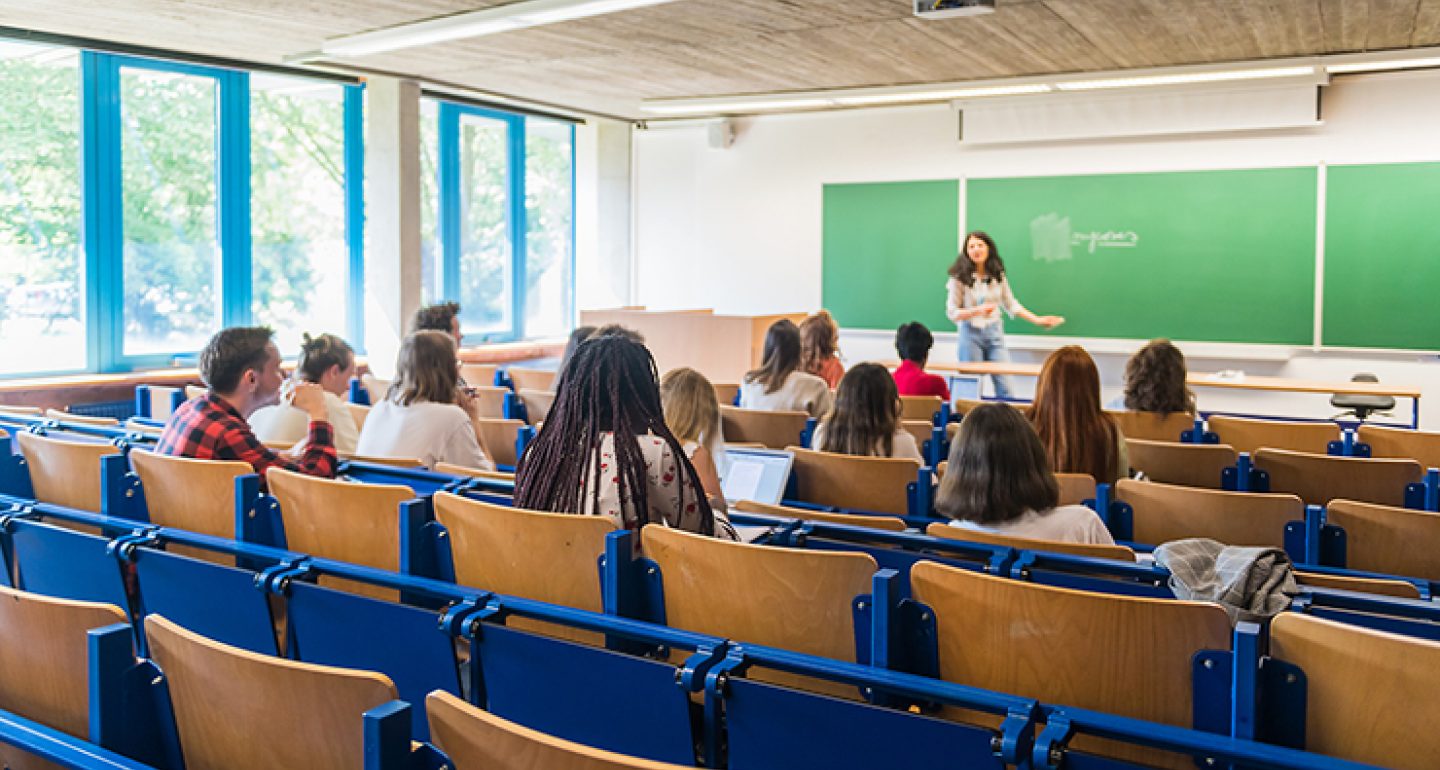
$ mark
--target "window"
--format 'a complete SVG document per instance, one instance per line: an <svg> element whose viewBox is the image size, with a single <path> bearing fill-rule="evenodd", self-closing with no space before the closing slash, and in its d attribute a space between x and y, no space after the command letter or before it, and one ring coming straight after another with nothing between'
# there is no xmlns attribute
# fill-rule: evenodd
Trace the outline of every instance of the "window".
<svg viewBox="0 0 1440 770"><path fill-rule="evenodd" d="M513 192L509 177L510 122L464 113L459 122L459 198L460 240L459 269L462 329L468 334L504 336L513 329L512 302L512 241L510 197Z"/></svg>
<svg viewBox="0 0 1440 770"><path fill-rule="evenodd" d="M251 111L251 242L252 299L254 322L275 329L277 345L285 356L297 354L303 333L346 335L350 291L350 255L347 237L345 130L345 86L333 83L253 73L250 79Z"/></svg>
<svg viewBox="0 0 1440 770"><path fill-rule="evenodd" d="M419 130L420 138L421 180L422 284L422 303L427 305L438 302L443 295L444 277L444 265L441 253L439 227L438 136L438 103L424 98L421 102Z"/></svg>
<svg viewBox="0 0 1440 770"><path fill-rule="evenodd" d="M574 130L572 125L538 118L526 118L525 146L526 267L524 321L526 334L532 337L563 336L570 327L573 304L573 185Z"/></svg>
<svg viewBox="0 0 1440 770"><path fill-rule="evenodd" d="M0 375L85 369L87 363L81 225L81 84L77 50L0 41Z"/></svg>

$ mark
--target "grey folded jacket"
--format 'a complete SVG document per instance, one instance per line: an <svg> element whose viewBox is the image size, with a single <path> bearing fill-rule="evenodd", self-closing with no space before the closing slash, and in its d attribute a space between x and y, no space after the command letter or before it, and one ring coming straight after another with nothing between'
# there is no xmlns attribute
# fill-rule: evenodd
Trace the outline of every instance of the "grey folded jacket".
<svg viewBox="0 0 1440 770"><path fill-rule="evenodd" d="M1213 540L1199 538L1174 541L1160 545L1154 552L1156 563L1170 570L1170 586L1178 598L1219 603L1229 614L1232 622L1264 620L1286 609L1298 591L1289 558L1282 550L1273 548L1228 546Z"/></svg>

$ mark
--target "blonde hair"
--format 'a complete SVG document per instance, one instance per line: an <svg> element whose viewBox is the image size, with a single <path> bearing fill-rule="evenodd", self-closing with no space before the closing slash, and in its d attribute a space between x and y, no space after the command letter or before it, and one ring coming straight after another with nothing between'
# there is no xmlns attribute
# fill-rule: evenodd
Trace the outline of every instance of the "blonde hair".
<svg viewBox="0 0 1440 770"><path fill-rule="evenodd" d="M456 346L453 338L448 333L435 330L421 330L410 334L403 342L397 358L397 375L390 389L388 398L398 404L407 406L417 402L456 403L458 392L458 364Z"/></svg>
<svg viewBox="0 0 1440 770"><path fill-rule="evenodd" d="M694 441L706 447L719 463L719 451L723 445L718 398L713 386L705 376L694 369L683 367L668 371L660 380L660 391L665 421L671 431L680 442Z"/></svg>

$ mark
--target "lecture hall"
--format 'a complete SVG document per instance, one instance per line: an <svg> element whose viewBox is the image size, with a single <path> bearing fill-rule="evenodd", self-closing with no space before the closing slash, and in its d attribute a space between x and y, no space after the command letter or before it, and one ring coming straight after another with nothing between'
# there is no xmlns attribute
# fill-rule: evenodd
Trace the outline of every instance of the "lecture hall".
<svg viewBox="0 0 1440 770"><path fill-rule="evenodd" d="M0 770L236 770L259 767L349 770L876 770L882 768L1347 770L1440 768L1440 39L1440 0L0 0Z"/></svg>

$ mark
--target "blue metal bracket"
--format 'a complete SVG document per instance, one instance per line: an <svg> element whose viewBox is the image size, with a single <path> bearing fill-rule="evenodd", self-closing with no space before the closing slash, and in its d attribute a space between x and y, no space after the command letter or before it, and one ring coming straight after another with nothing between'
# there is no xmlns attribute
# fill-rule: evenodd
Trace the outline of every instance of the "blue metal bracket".
<svg viewBox="0 0 1440 770"><path fill-rule="evenodd" d="M529 424L528 414L522 401L514 391L510 391L503 394L502 407L502 417L505 419L517 419Z"/></svg>
<svg viewBox="0 0 1440 770"><path fill-rule="evenodd" d="M1367 444L1358 441L1357 434L1353 428L1346 428L1342 430L1341 439L1337 441L1330 441L1327 445L1327 454L1335 456L1358 457L1371 457L1371 447Z"/></svg>
<svg viewBox="0 0 1440 770"><path fill-rule="evenodd" d="M934 612L929 606L911 599L903 599L896 602L890 618L896 627L890 634L890 651L888 668L927 677L939 678L938 637Z"/></svg>
<svg viewBox="0 0 1440 770"><path fill-rule="evenodd" d="M1440 511L1440 469L1430 468L1426 472L1421 482L1407 485L1405 496L1405 507L1418 510L1433 511Z"/></svg>
<svg viewBox="0 0 1440 770"><path fill-rule="evenodd" d="M1064 761L1066 746L1074 733L1074 727L1069 718L1060 712L1052 711L1046 718L1046 725L1035 741L1031 757L1031 767L1037 770L1058 770Z"/></svg>
<svg viewBox="0 0 1440 770"><path fill-rule="evenodd" d="M521 462L529 445L536 435L535 427L528 425L518 428L515 444L515 453L517 465Z"/></svg>
<svg viewBox="0 0 1440 770"><path fill-rule="evenodd" d="M933 501L935 492L934 471L931 466L922 466L917 472L917 480L907 485L908 505L908 515L919 518L930 518L933 514Z"/></svg>
<svg viewBox="0 0 1440 770"><path fill-rule="evenodd" d="M872 594L855 597L853 604L856 641L856 662L878 668L906 670L902 657L906 649L902 643L900 625L895 619L901 599L901 580L898 571L891 569L880 569L872 577ZM891 699L876 693L870 688L861 688L868 701L886 706Z"/></svg>
<svg viewBox="0 0 1440 770"><path fill-rule="evenodd" d="M1223 735L1229 735L1232 720L1231 709L1231 692L1234 662L1233 654L1229 651L1199 650L1192 658L1192 727L1197 730Z"/></svg>
<svg viewBox="0 0 1440 770"><path fill-rule="evenodd" d="M20 504L16 503L0 514L0 533L9 534L11 522L17 519L35 519L41 515L36 509L34 503Z"/></svg>
<svg viewBox="0 0 1440 770"><path fill-rule="evenodd" d="M138 475L130 470L128 456L124 453L117 455L108 455L100 459L101 494L100 509L101 515L146 523L150 521L141 483Z"/></svg>
<svg viewBox="0 0 1440 770"><path fill-rule="evenodd" d="M1270 489L1268 472L1254 468L1253 461L1250 454L1246 452L1241 452L1238 457L1236 465L1232 468L1225 468L1222 472L1222 489L1229 491L1252 492L1268 492Z"/></svg>
<svg viewBox="0 0 1440 770"><path fill-rule="evenodd" d="M1308 685L1305 673L1298 666L1267 656L1260 661L1257 737L1265 742L1296 749L1303 749L1305 745L1306 727L1306 706Z"/></svg>
<svg viewBox="0 0 1440 770"><path fill-rule="evenodd" d="M418 498L401 502L398 507L398 520L400 547L400 573L408 575L432 579L441 579L436 539L429 530L429 525L433 524L433 512L429 498ZM429 595L415 592L401 591L401 601L407 604L438 609L444 602Z"/></svg>
<svg viewBox="0 0 1440 770"><path fill-rule="evenodd" d="M1218 435L1205 429L1205 420L1202 418L1196 418L1193 428L1183 431L1180 436L1180 442L1184 443L1205 444L1216 444L1220 443Z"/></svg>
<svg viewBox="0 0 1440 770"><path fill-rule="evenodd" d="M809 449L813 448L811 445L818 422L815 418L811 417L806 419L805 425L799 435L799 445L804 448Z"/></svg>
<svg viewBox="0 0 1440 770"><path fill-rule="evenodd" d="M445 610L440 617L439 624L442 631L451 636L465 636L469 638L474 638L468 634L468 623L472 615L485 610L494 594L488 592L472 597L468 597L454 604Z"/></svg>
<svg viewBox="0 0 1440 770"><path fill-rule="evenodd" d="M1035 745L1035 728L1039 715L1039 704L1032 701L1025 707L1013 706L1008 709L1005 717L1000 726L1000 732L992 740L992 751L1006 765L1024 769L1026 758L1032 755Z"/></svg>
<svg viewBox="0 0 1440 770"><path fill-rule="evenodd" d="M348 399L352 403L369 406L371 402L370 396L361 379L357 377L352 377L349 382L348 389Z"/></svg>
<svg viewBox="0 0 1440 770"><path fill-rule="evenodd" d="M716 646L700 646L693 655L688 656L676 672L676 684L686 693L699 692L704 688L706 679L711 669L726 660L729 650L729 642L722 642Z"/></svg>
<svg viewBox="0 0 1440 770"><path fill-rule="evenodd" d="M411 705L404 701L394 700L363 713L363 770L408 770L412 743L412 726Z"/></svg>
<svg viewBox="0 0 1440 770"><path fill-rule="evenodd" d="M297 579L305 579L311 576L313 569L308 556L303 556L298 558L286 560L263 570L256 575L255 582L256 587L260 590L279 595L287 594L290 584Z"/></svg>
<svg viewBox="0 0 1440 770"><path fill-rule="evenodd" d="M279 502L272 495L258 495L258 477L248 475L237 477L236 530L236 538L242 542L282 549L287 548L283 524L283 518ZM248 490L241 490L242 479L255 478L256 497L243 501L239 499L242 495L248 494Z"/></svg>
<svg viewBox="0 0 1440 770"><path fill-rule="evenodd" d="M1325 510L1319 505L1307 505L1305 513L1305 544L1302 564L1324 564L1321 558L1321 533L1325 524Z"/></svg>
<svg viewBox="0 0 1440 770"><path fill-rule="evenodd" d="M136 550L141 546L154 545L161 543L160 527L152 525L148 525L131 533L119 536L110 541L106 547L106 554L125 562L133 562Z"/></svg>
<svg viewBox="0 0 1440 770"><path fill-rule="evenodd" d="M1255 740L1257 735L1258 675L1261 659L1261 629L1258 623L1241 622L1236 625L1233 636L1233 658L1230 701L1232 705L1229 733L1232 737L1248 740Z"/></svg>
<svg viewBox="0 0 1440 770"><path fill-rule="evenodd" d="M749 666L743 647L727 644L725 658L711 667L704 675L704 752L705 766L715 768L726 766L726 749L721 737L723 733L723 699L726 692L729 678L732 673L740 674Z"/></svg>
<svg viewBox="0 0 1440 770"><path fill-rule="evenodd" d="M1306 531L1306 522L1302 520L1294 520L1286 523L1284 531L1283 547L1288 557L1296 564L1301 564L1305 563L1306 543L1307 538Z"/></svg>

